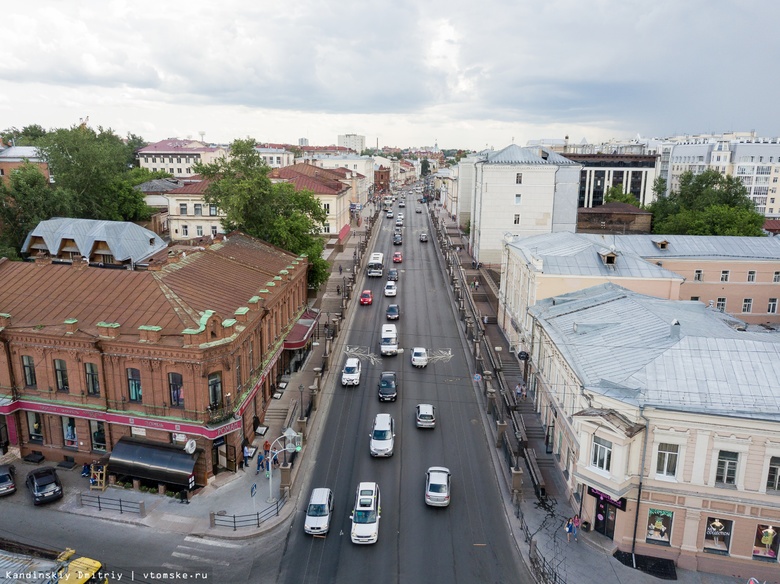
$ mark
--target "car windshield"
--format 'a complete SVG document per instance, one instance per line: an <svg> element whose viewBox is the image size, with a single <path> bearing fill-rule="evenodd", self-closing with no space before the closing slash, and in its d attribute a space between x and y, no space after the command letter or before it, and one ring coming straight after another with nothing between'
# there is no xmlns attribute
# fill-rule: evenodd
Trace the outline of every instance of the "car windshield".
<svg viewBox="0 0 780 584"><path fill-rule="evenodd" d="M372 510L362 510L358 511L354 511L353 518L354 523L359 524L364 524L375 523L377 520L377 515L376 511Z"/></svg>
<svg viewBox="0 0 780 584"><path fill-rule="evenodd" d="M56 491L59 487L53 481L49 483L39 484L37 489L39 493L44 493Z"/></svg>
<svg viewBox="0 0 780 584"><path fill-rule="evenodd" d="M311 517L320 517L327 516L328 513L326 504L309 504L307 511L307 515Z"/></svg>
<svg viewBox="0 0 780 584"><path fill-rule="evenodd" d="M387 379L383 379L381 382L381 387L384 388L391 388L395 385L393 381Z"/></svg>
<svg viewBox="0 0 780 584"><path fill-rule="evenodd" d="M357 372L357 367L353 366L346 366L344 370L345 373L352 374Z"/></svg>
<svg viewBox="0 0 780 584"><path fill-rule="evenodd" d="M387 312L393 314L391 313L396 313L398 312L398 308L396 307L392 307L392 306L387 309Z"/></svg>
<svg viewBox="0 0 780 584"><path fill-rule="evenodd" d="M376 440L389 440L391 437L391 432L388 430L374 430L373 435L373 439Z"/></svg>

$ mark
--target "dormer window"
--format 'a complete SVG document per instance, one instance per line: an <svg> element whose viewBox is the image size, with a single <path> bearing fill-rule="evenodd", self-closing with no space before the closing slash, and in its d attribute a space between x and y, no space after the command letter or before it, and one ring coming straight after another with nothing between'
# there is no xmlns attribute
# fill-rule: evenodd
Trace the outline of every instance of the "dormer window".
<svg viewBox="0 0 780 584"><path fill-rule="evenodd" d="M663 239L656 239L658 240L653 240L653 242L658 249L662 250L666 250L668 247L669 243L667 240Z"/></svg>
<svg viewBox="0 0 780 584"><path fill-rule="evenodd" d="M613 251L608 252L600 252L599 254L604 264L609 266L613 266L616 264L617 254Z"/></svg>

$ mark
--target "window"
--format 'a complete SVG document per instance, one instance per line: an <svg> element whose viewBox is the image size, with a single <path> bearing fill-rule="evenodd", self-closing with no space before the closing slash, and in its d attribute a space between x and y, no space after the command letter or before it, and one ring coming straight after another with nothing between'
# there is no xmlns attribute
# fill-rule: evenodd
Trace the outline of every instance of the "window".
<svg viewBox="0 0 780 584"><path fill-rule="evenodd" d="M700 297L698 296L693 296L689 299L692 301L699 301L700 299Z"/></svg>
<svg viewBox="0 0 780 584"><path fill-rule="evenodd" d="M69 388L67 370L67 365L64 359L54 359L55 376L55 380L57 391L69 392Z"/></svg>
<svg viewBox="0 0 780 584"><path fill-rule="evenodd" d="M34 361L33 356L23 355L22 358L24 377L25 383L25 387L35 387L37 384L35 372Z"/></svg>
<svg viewBox="0 0 780 584"><path fill-rule="evenodd" d="M65 443L65 447L76 448L78 443L76 428L75 418L64 416L62 418L63 436Z"/></svg>
<svg viewBox="0 0 780 584"><path fill-rule="evenodd" d="M729 280L729 272L728 270L724 270L721 272L721 276L720 281L723 282L728 282Z"/></svg>
<svg viewBox="0 0 780 584"><path fill-rule="evenodd" d="M180 208L180 215L187 215L187 203L181 203L179 204Z"/></svg>
<svg viewBox="0 0 780 584"><path fill-rule="evenodd" d="M514 214L513 224L515 225L519 225L520 223L520 214Z"/></svg>
<svg viewBox="0 0 780 584"><path fill-rule="evenodd" d="M726 311L726 298L724 297L718 297L716 303L716 309L722 312Z"/></svg>
<svg viewBox="0 0 780 584"><path fill-rule="evenodd" d="M756 275L756 271L750 270L747 274L747 282L755 282Z"/></svg>
<svg viewBox="0 0 780 584"><path fill-rule="evenodd" d="M517 173L516 176L516 184L522 184L522 173Z"/></svg>
<svg viewBox="0 0 780 584"><path fill-rule="evenodd" d="M768 303L767 309L767 313L771 314L775 314L777 311L777 298L769 298Z"/></svg>
<svg viewBox="0 0 780 584"><path fill-rule="evenodd" d="M323 203L323 209L326 214L330 214L330 203Z"/></svg>
<svg viewBox="0 0 780 584"><path fill-rule="evenodd" d="M516 194L515 197L515 205L520 205L522 200L522 195L520 194Z"/></svg>
<svg viewBox="0 0 780 584"><path fill-rule="evenodd" d="M100 391L99 383L98 368L96 363L85 363L85 370L87 394L90 395L99 395Z"/></svg>
<svg viewBox="0 0 780 584"><path fill-rule="evenodd" d="M217 227L216 225L212 225L211 228L211 233L212 237L215 237L217 234Z"/></svg>
<svg viewBox="0 0 780 584"><path fill-rule="evenodd" d="M752 310L752 299L750 298L745 298L747 299L743 299L743 303L742 310L743 313L750 313Z"/></svg>
<svg viewBox="0 0 780 584"><path fill-rule="evenodd" d="M31 442L43 442L43 426L41 416L38 412L27 412L28 434Z"/></svg>
<svg viewBox="0 0 780 584"><path fill-rule="evenodd" d="M237 356L235 362L235 374L236 388L240 390L242 383L241 356Z"/></svg>
<svg viewBox="0 0 780 584"><path fill-rule="evenodd" d="M678 454L679 446L675 444L664 443L660 443L658 447L657 463L656 468L656 474L669 477L675 477L678 458Z"/></svg>
<svg viewBox="0 0 780 584"><path fill-rule="evenodd" d="M593 448L591 465L604 471L610 471L611 459L612 443L611 442L596 436L593 436Z"/></svg>
<svg viewBox="0 0 780 584"><path fill-rule="evenodd" d="M142 388L141 383L140 370L133 368L127 368L127 377L128 383L129 401L134 402L142 402Z"/></svg>
<svg viewBox="0 0 780 584"><path fill-rule="evenodd" d="M212 204L212 205L209 206L209 212L210 216L216 216L217 214L217 206Z"/></svg>
<svg viewBox="0 0 780 584"><path fill-rule="evenodd" d="M720 450L718 456L717 467L715 480L716 484L725 485L736 485L736 474L739 455L737 452L724 451Z"/></svg>
<svg viewBox="0 0 780 584"><path fill-rule="evenodd" d="M773 275L773 282L776 283L780 282L780 271L775 271Z"/></svg>
<svg viewBox="0 0 780 584"><path fill-rule="evenodd" d="M92 444L92 450L104 452L106 451L106 443L104 422L100 421L92 420L90 422L90 432Z"/></svg>
<svg viewBox="0 0 780 584"><path fill-rule="evenodd" d="M328 234L330 233L330 225L329 223L325 223L323 226L323 233Z"/></svg>
<svg viewBox="0 0 780 584"><path fill-rule="evenodd" d="M703 281L703 270L697 269L699 270L695 270L694 275L694 281L698 281L699 282Z"/></svg>
<svg viewBox="0 0 780 584"><path fill-rule="evenodd" d="M194 214L197 216L201 216L202 214L202 204L198 203L194 204Z"/></svg>
<svg viewBox="0 0 780 584"><path fill-rule="evenodd" d="M212 409L218 408L222 406L222 393L221 372L213 373L208 376L208 380L209 402Z"/></svg>
<svg viewBox="0 0 780 584"><path fill-rule="evenodd" d="M201 237L203 236L203 226L201 225L197 225L196 228L196 236Z"/></svg>
<svg viewBox="0 0 780 584"><path fill-rule="evenodd" d="M182 375L178 373L169 373L168 378L170 398L170 403L171 407L184 407L184 398L182 390Z"/></svg>
<svg viewBox="0 0 780 584"><path fill-rule="evenodd" d="M188 237L188 225L182 225L182 235L186 237L187 235Z"/></svg>
<svg viewBox="0 0 780 584"><path fill-rule="evenodd" d="M780 456L773 456L770 460L767 482L767 490L780 491Z"/></svg>

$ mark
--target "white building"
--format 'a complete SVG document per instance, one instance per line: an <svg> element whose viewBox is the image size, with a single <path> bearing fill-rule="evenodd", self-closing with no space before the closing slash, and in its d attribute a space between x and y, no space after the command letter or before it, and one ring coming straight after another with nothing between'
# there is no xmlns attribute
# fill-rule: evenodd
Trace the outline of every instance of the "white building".
<svg viewBox="0 0 780 584"><path fill-rule="evenodd" d="M256 146L255 149L269 167L274 168L280 168L294 164L295 156L292 152L282 148L272 147Z"/></svg>
<svg viewBox="0 0 780 584"><path fill-rule="evenodd" d="M465 200L470 199L469 228L469 244L471 253L477 260L486 264L500 264L505 234L527 236L560 231L576 231L577 206L581 165L573 162L556 153L541 147L523 148L513 144L499 151L493 151L461 160L459 164L459 176L465 177L459 188L459 195Z"/></svg>
<svg viewBox="0 0 780 584"><path fill-rule="evenodd" d="M362 153L365 149L365 136L354 134L347 134L343 135L338 135L338 146L348 148L354 150L358 154Z"/></svg>
<svg viewBox="0 0 780 584"><path fill-rule="evenodd" d="M208 145L202 142L193 140L167 139L147 146L139 150L136 155L140 167L154 172L159 171L167 172L176 177L190 177L195 175L194 166L197 163L209 164L228 155L227 149L221 146Z"/></svg>

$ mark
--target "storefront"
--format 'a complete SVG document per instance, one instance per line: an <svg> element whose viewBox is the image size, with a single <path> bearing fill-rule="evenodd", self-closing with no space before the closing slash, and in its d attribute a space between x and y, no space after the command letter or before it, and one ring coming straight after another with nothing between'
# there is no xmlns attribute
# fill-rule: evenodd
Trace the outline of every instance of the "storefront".
<svg viewBox="0 0 780 584"><path fill-rule="evenodd" d="M284 342L284 348L287 353L285 356L287 364L286 368L287 374L297 372L303 364L311 349L311 339L317 325L320 316L319 312L312 310L306 310L297 321L288 335Z"/></svg>
<svg viewBox="0 0 780 584"><path fill-rule="evenodd" d="M593 530L613 540L617 516L617 510L625 512L627 503L625 498L614 499L609 495L588 485L587 493L595 498L595 511L593 517Z"/></svg>
<svg viewBox="0 0 780 584"><path fill-rule="evenodd" d="M109 458L108 467L109 475L123 476L181 488L193 489L196 485L195 474L195 466L200 455L197 451L166 444L122 438L114 446Z"/></svg>

